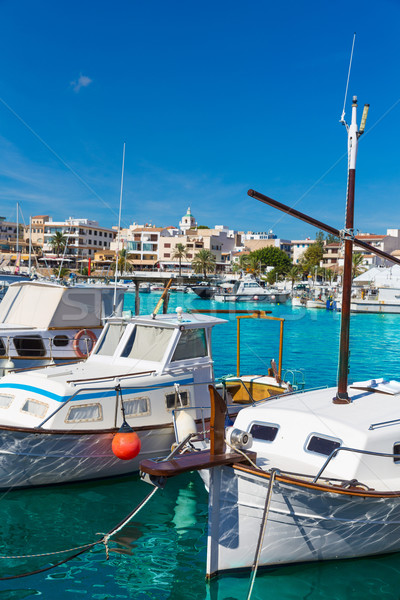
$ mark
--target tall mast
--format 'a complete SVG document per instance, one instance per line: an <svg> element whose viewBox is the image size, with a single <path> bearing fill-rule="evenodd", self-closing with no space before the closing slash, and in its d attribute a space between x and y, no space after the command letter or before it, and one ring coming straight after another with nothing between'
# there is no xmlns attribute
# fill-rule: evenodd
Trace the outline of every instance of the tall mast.
<svg viewBox="0 0 400 600"><path fill-rule="evenodd" d="M337 394L333 400L334 404L345 404L350 402L347 390L348 381L349 359L350 310L352 278L352 258L354 234L354 203L356 162L358 146L358 139L364 131L365 123L369 106L365 104L360 129L358 131L357 120L357 97L353 96L351 126L346 125L342 116L342 121L346 127L348 135L348 172L347 197L345 223L345 228L341 235L344 245L343 291L342 296L341 323Z"/></svg>

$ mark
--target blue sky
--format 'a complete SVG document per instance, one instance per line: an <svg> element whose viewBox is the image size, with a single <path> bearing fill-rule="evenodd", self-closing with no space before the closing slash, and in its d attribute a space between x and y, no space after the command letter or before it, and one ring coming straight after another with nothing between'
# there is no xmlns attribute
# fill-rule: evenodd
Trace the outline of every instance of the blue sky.
<svg viewBox="0 0 400 600"><path fill-rule="evenodd" d="M226 224L236 229L273 230L281 237L298 238L314 235L315 229L266 207L246 195L250 187L339 228L343 227L346 186L346 131L340 124L353 32L357 33L346 114L350 120L352 94L357 94L360 105L371 103L366 134L360 139L356 186L356 227L365 232L382 233L389 227L400 227L399 139L400 119L399 35L400 7L398 0L382 0L378 3L330 1L276 2L253 0L147 0L39 2L0 0L0 215L14 220L16 202L20 202L25 221L33 214L50 214L55 218L88 217L110 226L117 223L123 145L126 141L123 223L176 224L189 204L199 224Z"/></svg>

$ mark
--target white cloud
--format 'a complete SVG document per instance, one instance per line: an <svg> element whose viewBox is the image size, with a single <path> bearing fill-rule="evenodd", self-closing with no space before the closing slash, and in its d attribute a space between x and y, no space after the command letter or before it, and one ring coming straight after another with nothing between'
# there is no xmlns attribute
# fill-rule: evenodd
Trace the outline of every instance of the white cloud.
<svg viewBox="0 0 400 600"><path fill-rule="evenodd" d="M77 81L72 81L70 84L72 87L75 93L78 93L82 87L87 87L92 83L92 79L86 76L81 74L78 79Z"/></svg>

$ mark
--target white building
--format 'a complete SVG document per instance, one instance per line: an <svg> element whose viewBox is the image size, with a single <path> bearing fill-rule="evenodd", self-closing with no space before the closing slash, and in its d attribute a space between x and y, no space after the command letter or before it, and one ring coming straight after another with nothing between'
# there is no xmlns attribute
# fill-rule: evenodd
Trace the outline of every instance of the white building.
<svg viewBox="0 0 400 600"><path fill-rule="evenodd" d="M310 246L316 242L316 240L311 240L309 237L304 240L291 240L291 255L293 264L295 265L299 264L301 258L304 253Z"/></svg>
<svg viewBox="0 0 400 600"><path fill-rule="evenodd" d="M51 244L51 239L57 232L61 232L67 239L67 249L66 256L72 259L79 258L85 259L94 257L95 252L102 250L109 249L111 243L117 235L116 229L102 227L95 221L87 219L76 219L71 217L64 221L56 221L50 220L44 224L44 239L43 252L52 255L54 254Z"/></svg>

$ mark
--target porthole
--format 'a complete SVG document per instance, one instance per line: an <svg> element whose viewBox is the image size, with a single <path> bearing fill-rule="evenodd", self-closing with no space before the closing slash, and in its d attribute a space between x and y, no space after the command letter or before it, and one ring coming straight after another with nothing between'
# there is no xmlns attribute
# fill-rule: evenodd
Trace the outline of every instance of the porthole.
<svg viewBox="0 0 400 600"><path fill-rule="evenodd" d="M90 404L83 404L71 407L69 411L65 420L66 424L67 423L90 422L101 421L103 417L102 416L102 408L100 404L96 403L92 403Z"/></svg>
<svg viewBox="0 0 400 600"><path fill-rule="evenodd" d="M36 417L42 418L45 416L49 406L48 404L37 400L28 398L25 402L21 409L21 411L29 414Z"/></svg>
<svg viewBox="0 0 400 600"><path fill-rule="evenodd" d="M56 347L64 347L68 345L70 340L69 340L68 336L64 335L56 335L53 339L53 345Z"/></svg>
<svg viewBox="0 0 400 600"><path fill-rule="evenodd" d="M321 435L312 434L309 439L308 443L306 447L307 451L325 456L329 456L333 451L341 446L341 441L337 439L333 438L325 437Z"/></svg>

